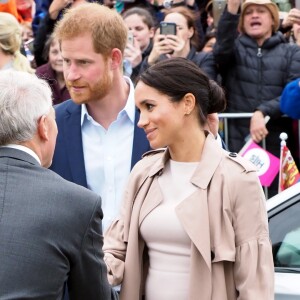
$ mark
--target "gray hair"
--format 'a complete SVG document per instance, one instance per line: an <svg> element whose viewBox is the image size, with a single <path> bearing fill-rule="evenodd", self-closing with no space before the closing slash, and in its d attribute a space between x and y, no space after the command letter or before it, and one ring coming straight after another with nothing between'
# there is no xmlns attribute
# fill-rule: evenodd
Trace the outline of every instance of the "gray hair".
<svg viewBox="0 0 300 300"><path fill-rule="evenodd" d="M6 145L12 143L19 143L32 139L37 130L37 124L40 117L49 113L52 106L52 93L50 88L46 81L39 79L36 75L25 72L10 70L0 71L0 145Z"/></svg>

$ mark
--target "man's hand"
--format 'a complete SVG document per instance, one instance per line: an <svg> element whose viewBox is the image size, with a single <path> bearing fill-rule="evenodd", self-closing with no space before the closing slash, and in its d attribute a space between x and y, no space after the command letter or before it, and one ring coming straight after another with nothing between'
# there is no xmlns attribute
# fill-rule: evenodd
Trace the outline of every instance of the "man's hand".
<svg viewBox="0 0 300 300"><path fill-rule="evenodd" d="M282 22L282 26L283 28L292 27L294 23L299 24L300 24L300 10L295 8L292 8L284 18Z"/></svg>
<svg viewBox="0 0 300 300"><path fill-rule="evenodd" d="M268 131L265 124L265 118L262 112L260 111L255 111L251 119L250 126L250 130L251 138L252 138L254 142L258 143L267 136L269 132Z"/></svg>

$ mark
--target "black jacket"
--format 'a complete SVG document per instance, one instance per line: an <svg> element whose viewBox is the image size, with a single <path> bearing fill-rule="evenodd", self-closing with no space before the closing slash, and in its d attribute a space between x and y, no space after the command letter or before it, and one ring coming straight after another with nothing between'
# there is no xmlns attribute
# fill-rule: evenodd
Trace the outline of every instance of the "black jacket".
<svg viewBox="0 0 300 300"><path fill-rule="evenodd" d="M227 94L227 112L254 112L256 109L262 111L264 115L268 115L272 118L267 125L267 127L270 133L267 138L267 149L271 151L274 155L279 155L280 143L279 136L280 132L286 131L292 139L292 121L287 118L279 119L281 115L279 102L282 91L286 84L294 79L300 77L300 47L288 44L280 32L275 33L259 47L254 39L245 34L238 35L237 30L239 15L232 15L225 10L220 20L217 35L217 41L214 50L215 60L218 66L223 79L223 84ZM234 151L239 151L245 142L245 137L249 135L249 119L245 120L235 120L230 122L229 129L229 150Z"/></svg>

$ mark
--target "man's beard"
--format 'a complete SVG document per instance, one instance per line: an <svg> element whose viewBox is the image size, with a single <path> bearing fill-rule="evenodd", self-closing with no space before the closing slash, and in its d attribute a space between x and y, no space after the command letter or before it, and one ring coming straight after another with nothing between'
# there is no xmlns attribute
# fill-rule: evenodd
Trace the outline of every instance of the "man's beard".
<svg viewBox="0 0 300 300"><path fill-rule="evenodd" d="M90 83L80 80L71 82L67 81L66 80L66 85L69 91L71 97L74 102L78 104L84 104L95 101L98 101L105 97L110 91L112 87L112 79L109 75L107 68L103 73L103 74L102 78L92 85ZM85 88L82 91L77 93L73 91L72 86L81 86Z"/></svg>

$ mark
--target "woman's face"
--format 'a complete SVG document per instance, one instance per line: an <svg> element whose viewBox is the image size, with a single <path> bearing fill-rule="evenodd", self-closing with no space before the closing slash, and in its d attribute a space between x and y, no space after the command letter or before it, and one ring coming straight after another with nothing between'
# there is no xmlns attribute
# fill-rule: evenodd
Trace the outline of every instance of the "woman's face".
<svg viewBox="0 0 300 300"><path fill-rule="evenodd" d="M193 36L194 30L191 26L191 28L188 28L188 26L186 18L181 14L176 12L177 13L171 13L167 15L166 16L164 20L166 22L171 22L176 24L177 26L177 36L181 38L181 39L185 41L185 43L189 42L192 36Z"/></svg>
<svg viewBox="0 0 300 300"><path fill-rule="evenodd" d="M150 145L153 149L174 145L180 138L180 133L182 130L185 117L184 105L183 101L177 103L171 102L168 96L164 95L140 81L137 85L135 91L135 102L137 107L140 111L140 118L138 124L138 126L144 130L149 141Z"/></svg>
<svg viewBox="0 0 300 300"><path fill-rule="evenodd" d="M154 28L149 28L147 24L144 22L142 17L136 14L134 14L129 16L124 19L125 23L130 31L133 33L134 39L138 41L139 45L140 45L141 51L144 51L148 46L150 42L151 38L153 38L154 34Z"/></svg>
<svg viewBox="0 0 300 300"><path fill-rule="evenodd" d="M63 71L63 62L60 49L59 46L59 44L57 40L53 40L53 41L50 46L49 53L49 62L53 70L59 73L62 73Z"/></svg>

